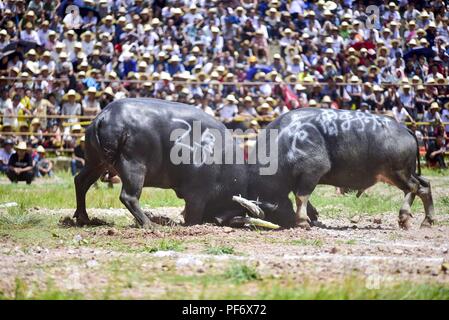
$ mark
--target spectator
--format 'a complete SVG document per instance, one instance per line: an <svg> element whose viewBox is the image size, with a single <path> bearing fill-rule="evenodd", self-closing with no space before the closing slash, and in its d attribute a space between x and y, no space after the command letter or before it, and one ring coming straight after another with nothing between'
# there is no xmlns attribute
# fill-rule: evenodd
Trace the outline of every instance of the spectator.
<svg viewBox="0 0 449 320"><path fill-rule="evenodd" d="M25 142L21 142L15 147L16 152L10 156L8 164L7 176L12 183L16 183L20 181L26 181L27 184L31 184L34 177L33 170L33 163L31 155L27 150L27 146Z"/></svg>
<svg viewBox="0 0 449 320"><path fill-rule="evenodd" d="M226 97L226 102L221 106L217 109L218 114L221 121L227 123L231 122L235 115L237 115L238 111L238 107L237 106L238 102L235 97L235 96L231 94Z"/></svg>
<svg viewBox="0 0 449 320"><path fill-rule="evenodd" d="M87 91L87 93L85 97L82 102L82 111L83 115L88 116L95 116L101 111L100 104L97 98L101 95L100 94L95 87L90 87Z"/></svg>
<svg viewBox="0 0 449 320"><path fill-rule="evenodd" d="M447 167L445 163L444 158L446 150L443 137L440 136L436 137L436 138L434 143L430 143L426 153L426 159L430 165L431 166L438 166L438 168L442 169L446 169Z"/></svg>
<svg viewBox="0 0 449 320"><path fill-rule="evenodd" d="M408 120L412 122L414 122L414 119L402 105L403 104L398 104L398 105L393 107L392 110L394 118L398 123L405 125L406 120Z"/></svg>
<svg viewBox="0 0 449 320"><path fill-rule="evenodd" d="M11 155L15 153L15 151L13 147L14 143L12 139L6 139L3 144L3 147L4 148L0 149L0 173L6 173L8 170L9 164L9 160L11 156Z"/></svg>
<svg viewBox="0 0 449 320"><path fill-rule="evenodd" d="M81 115L82 111L81 104L78 102L80 98L79 94L76 93L75 90L72 89L68 91L68 92L64 97L65 102L63 103L62 108L62 115L69 116L73 116L66 121L74 123L79 121L77 117L75 117Z"/></svg>
<svg viewBox="0 0 449 320"><path fill-rule="evenodd" d="M74 149L71 162L71 170L72 176L74 176L82 169L83 169L85 162L84 156L84 152L85 136L83 136L82 138L81 136L79 143Z"/></svg>
<svg viewBox="0 0 449 320"><path fill-rule="evenodd" d="M37 177L41 177L45 176L52 177L53 175L53 162L45 157L45 152L46 154L45 148L40 145L37 149L36 152L37 153L33 160L34 166L35 176Z"/></svg>
<svg viewBox="0 0 449 320"><path fill-rule="evenodd" d="M67 137L80 115L94 116L112 100L129 97L152 97L201 105L207 113L213 112L224 121L230 121L244 104L245 97L252 97L254 107L262 106L271 96L279 103L271 106L280 115L291 108L304 107L313 99L317 106L367 110L378 113L388 112L400 103L415 120L432 117L436 110L430 108L434 100L443 107L448 101L449 52L446 47L449 35L446 2L387 2L380 6L373 28L369 28L364 3L348 1L263 1L239 0L227 2L189 1L91 1L21 1L0 1L0 51L18 39L37 43L35 48L21 47L15 52L5 52L0 61L0 75L15 79L1 79L0 111L3 115L3 130L17 130L20 123L29 122L29 114L40 119L42 133L55 133L55 136L42 136L42 145L48 148L63 148L61 129ZM401 121L409 118L397 107L395 111ZM256 85L239 85L243 81L261 81ZM51 119L56 115L68 115L71 119ZM205 94L209 97L207 102L201 103ZM237 102L226 100L231 94ZM94 9L79 9L80 5ZM445 110L440 115L444 121Z"/></svg>

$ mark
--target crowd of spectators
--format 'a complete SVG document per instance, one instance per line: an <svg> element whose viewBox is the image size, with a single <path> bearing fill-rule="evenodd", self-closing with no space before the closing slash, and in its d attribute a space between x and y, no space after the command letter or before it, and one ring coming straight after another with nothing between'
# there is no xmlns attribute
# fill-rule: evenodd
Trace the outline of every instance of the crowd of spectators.
<svg viewBox="0 0 449 320"><path fill-rule="evenodd" d="M449 122L449 23L448 1L438 0L431 1L273 0L211 0L61 0L0 0L0 110L3 139L12 131L14 143L25 142L28 147L74 148L82 135L84 124L110 102L127 97L152 97L192 104L231 126L237 122L259 127L291 109L306 107L359 109L365 112L387 113L400 122L418 122L416 130L423 134L426 148L440 144L443 151L448 142ZM430 122L429 126L420 126L419 121Z"/></svg>

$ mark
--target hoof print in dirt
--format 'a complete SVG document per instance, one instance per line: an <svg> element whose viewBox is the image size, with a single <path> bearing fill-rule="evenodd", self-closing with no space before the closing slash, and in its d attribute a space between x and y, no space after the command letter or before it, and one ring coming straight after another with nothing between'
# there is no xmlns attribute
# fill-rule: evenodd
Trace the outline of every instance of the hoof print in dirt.
<svg viewBox="0 0 449 320"><path fill-rule="evenodd" d="M180 224L177 222L167 217L163 216L151 216L150 221L151 219L151 222L164 226L176 226Z"/></svg>
<svg viewBox="0 0 449 320"><path fill-rule="evenodd" d="M93 218L88 221L81 221L77 219L74 219L70 217L65 217L60 219L59 224L60 226L65 227L84 227L109 226L113 226L114 224L103 220L98 218Z"/></svg>
<svg viewBox="0 0 449 320"><path fill-rule="evenodd" d="M422 228L431 228L434 223L434 220L424 219L420 226Z"/></svg>

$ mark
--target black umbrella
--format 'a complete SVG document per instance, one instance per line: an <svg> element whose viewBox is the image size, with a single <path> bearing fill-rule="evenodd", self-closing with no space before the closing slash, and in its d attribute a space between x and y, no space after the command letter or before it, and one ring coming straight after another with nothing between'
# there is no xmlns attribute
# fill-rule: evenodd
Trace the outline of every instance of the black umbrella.
<svg viewBox="0 0 449 320"><path fill-rule="evenodd" d="M89 12L93 12L96 17L97 17L98 21L102 20L100 14L95 8L87 6L82 6L84 7L80 7L80 15L83 17L87 16Z"/></svg>
<svg viewBox="0 0 449 320"><path fill-rule="evenodd" d="M11 51L20 52L24 54L30 50L35 48L38 46L37 43L29 41L20 40L18 41L14 41L5 46L2 51L3 53Z"/></svg>
<svg viewBox="0 0 449 320"><path fill-rule="evenodd" d="M418 56L418 57L422 55L426 57L428 59L432 58L436 55L434 51L432 49L423 47L418 48L414 49L413 49L407 52L404 56L404 60L406 60L414 56L414 55Z"/></svg>

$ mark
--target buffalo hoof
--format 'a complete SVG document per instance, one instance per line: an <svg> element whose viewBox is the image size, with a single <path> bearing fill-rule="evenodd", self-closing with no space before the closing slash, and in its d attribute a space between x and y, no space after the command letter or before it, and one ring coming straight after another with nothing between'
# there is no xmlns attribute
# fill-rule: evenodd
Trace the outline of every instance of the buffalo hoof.
<svg viewBox="0 0 449 320"><path fill-rule="evenodd" d="M81 217L83 216L79 216L75 218L76 224L77 227L81 227L90 225L91 223L90 219L89 218Z"/></svg>
<svg viewBox="0 0 449 320"><path fill-rule="evenodd" d="M404 230L408 230L410 229L410 225L412 216L410 213L401 213L399 216L399 221L398 219L399 227Z"/></svg>
<svg viewBox="0 0 449 320"><path fill-rule="evenodd" d="M421 224L420 228L429 228L434 224L434 220L430 218L426 217Z"/></svg>
<svg viewBox="0 0 449 320"><path fill-rule="evenodd" d="M297 223L297 227L308 230L310 230L311 227L309 221L308 221L304 219L299 219Z"/></svg>

